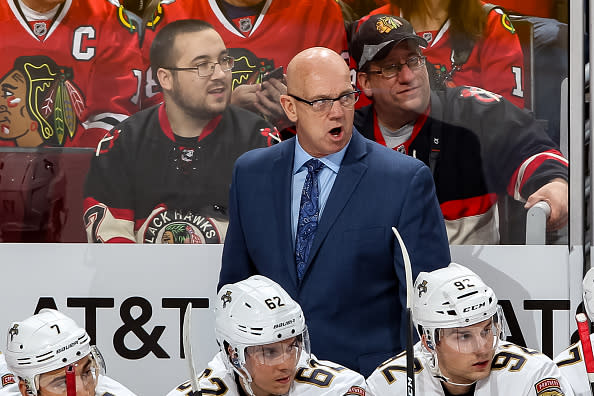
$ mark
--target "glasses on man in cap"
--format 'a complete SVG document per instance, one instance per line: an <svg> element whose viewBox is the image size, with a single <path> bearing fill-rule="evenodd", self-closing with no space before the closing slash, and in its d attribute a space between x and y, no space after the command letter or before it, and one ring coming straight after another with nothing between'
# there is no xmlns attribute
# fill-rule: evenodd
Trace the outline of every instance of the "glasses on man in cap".
<svg viewBox="0 0 594 396"><path fill-rule="evenodd" d="M405 65L407 65L409 69L413 71L420 68L424 66L426 62L426 57L421 55L409 57L404 63L393 64L382 67L376 70L369 70L365 73L370 74L376 74L381 76L386 79L390 79L396 77Z"/></svg>

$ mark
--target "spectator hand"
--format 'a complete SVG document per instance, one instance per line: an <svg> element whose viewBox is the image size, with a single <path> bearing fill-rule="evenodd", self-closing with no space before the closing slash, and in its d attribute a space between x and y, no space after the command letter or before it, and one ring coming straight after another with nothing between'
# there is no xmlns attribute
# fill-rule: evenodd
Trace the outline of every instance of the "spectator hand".
<svg viewBox="0 0 594 396"><path fill-rule="evenodd" d="M566 225L568 221L568 183L564 180L560 178L556 178L543 186L531 195L529 196L524 208L528 209L540 201L544 201L548 203L551 209L551 213L549 218L547 221L547 231L552 231L560 229Z"/></svg>
<svg viewBox="0 0 594 396"><path fill-rule="evenodd" d="M231 97L231 104L254 112L259 114L260 111L258 107L258 98L257 94L261 89L260 84L244 84L236 87L233 91Z"/></svg>
<svg viewBox="0 0 594 396"><path fill-rule="evenodd" d="M254 105L258 108L259 113L276 126L280 130L292 124L291 123L286 116L280 104L280 96L287 94L287 88L285 84L279 80L272 77L271 79L262 83L262 89L255 94L258 98L258 103Z"/></svg>

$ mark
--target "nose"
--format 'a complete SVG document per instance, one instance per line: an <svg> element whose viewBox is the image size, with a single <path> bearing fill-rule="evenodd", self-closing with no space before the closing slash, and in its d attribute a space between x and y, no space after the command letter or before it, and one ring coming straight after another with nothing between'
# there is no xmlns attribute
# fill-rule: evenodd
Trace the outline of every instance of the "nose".
<svg viewBox="0 0 594 396"><path fill-rule="evenodd" d="M414 72L406 63L404 64L403 64L401 69L398 74L398 81L407 82L413 79L414 77Z"/></svg>
<svg viewBox="0 0 594 396"><path fill-rule="evenodd" d="M222 78L225 76L225 72L223 71L222 66L218 63L217 62L214 66L213 74L211 76L212 79Z"/></svg>
<svg viewBox="0 0 594 396"><path fill-rule="evenodd" d="M339 100L335 100L337 101L333 101L329 112L329 117L332 118L339 118L343 116L345 112L345 108L341 105Z"/></svg>
<svg viewBox="0 0 594 396"><path fill-rule="evenodd" d="M80 376L76 376L76 395L79 396L94 396L95 394L95 389L93 381L85 382Z"/></svg>

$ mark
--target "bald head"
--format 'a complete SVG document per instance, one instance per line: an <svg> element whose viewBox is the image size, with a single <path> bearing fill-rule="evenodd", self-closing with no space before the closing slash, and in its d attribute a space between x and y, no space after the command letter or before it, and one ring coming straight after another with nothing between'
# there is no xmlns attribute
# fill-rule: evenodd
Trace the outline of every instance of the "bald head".
<svg viewBox="0 0 594 396"><path fill-rule="evenodd" d="M330 75L334 76L339 75L344 76L345 81L350 81L350 71L344 59L338 54L332 50L322 47L313 47L302 51L293 58L288 65L287 70L287 91L294 94L299 95L304 93L305 88L326 79Z"/></svg>

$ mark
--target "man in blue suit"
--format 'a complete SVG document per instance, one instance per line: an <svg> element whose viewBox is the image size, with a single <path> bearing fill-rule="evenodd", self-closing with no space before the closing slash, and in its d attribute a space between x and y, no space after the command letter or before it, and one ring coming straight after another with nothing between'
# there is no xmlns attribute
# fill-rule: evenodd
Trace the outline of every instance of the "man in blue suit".
<svg viewBox="0 0 594 396"><path fill-rule="evenodd" d="M230 221L225 243L219 286L246 278L253 274L262 274L280 283L303 307L312 339L312 352L322 359L331 359L367 376L383 361L403 349L406 340L404 314L406 288L402 254L390 227L397 227L408 248L415 276L421 271L428 271L449 265L450 255L443 219L436 199L431 172L420 161L396 152L364 138L353 128L354 106L358 94L351 85L348 67L341 57L329 49L318 47L305 50L294 57L287 69L287 95L281 96L281 104L288 117L296 126L297 136L267 149L249 151L238 159L235 166L230 195ZM278 301L270 301L269 308L274 309Z"/></svg>

